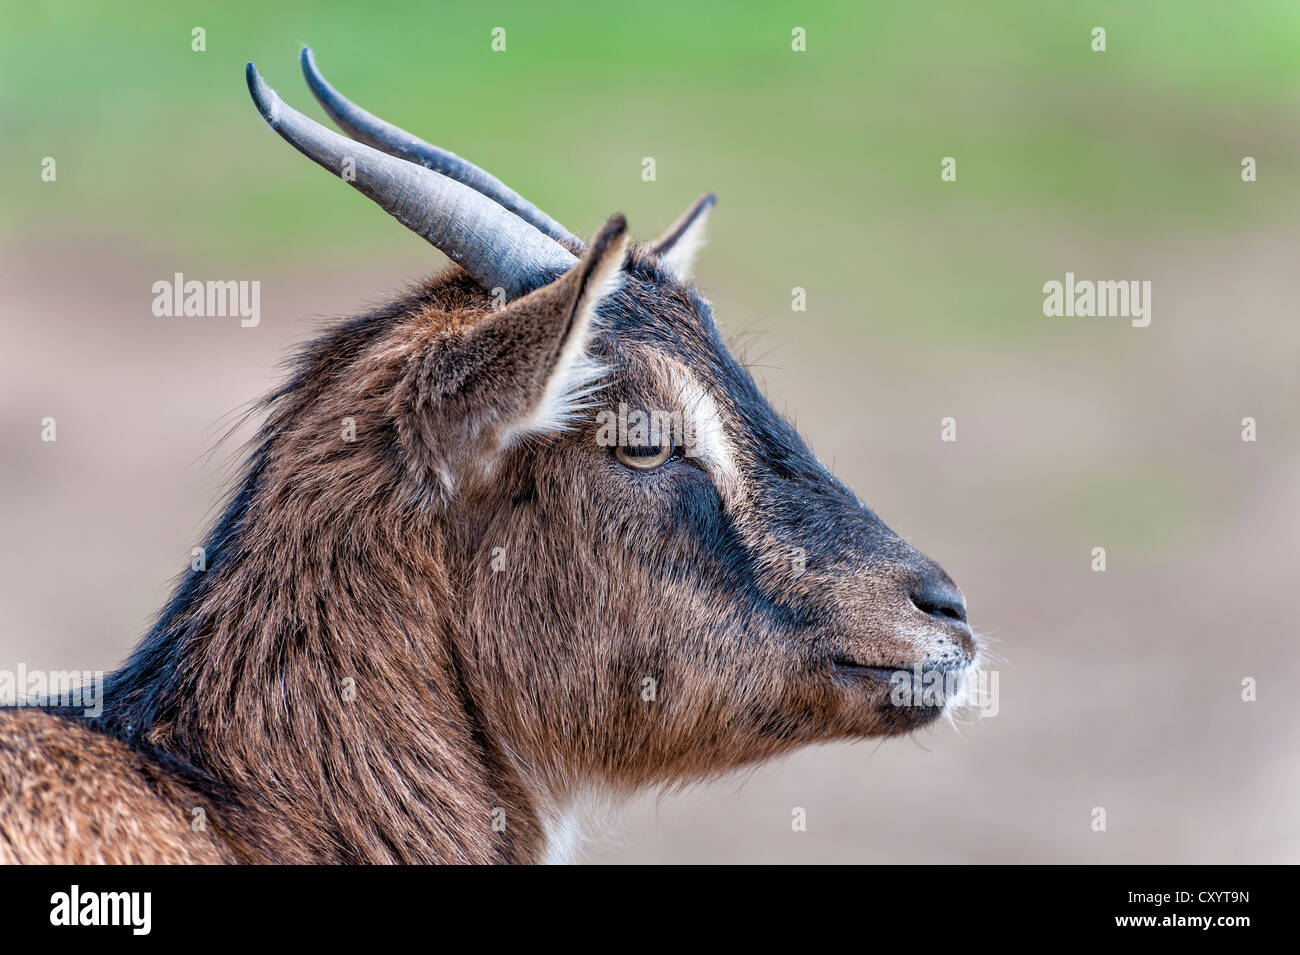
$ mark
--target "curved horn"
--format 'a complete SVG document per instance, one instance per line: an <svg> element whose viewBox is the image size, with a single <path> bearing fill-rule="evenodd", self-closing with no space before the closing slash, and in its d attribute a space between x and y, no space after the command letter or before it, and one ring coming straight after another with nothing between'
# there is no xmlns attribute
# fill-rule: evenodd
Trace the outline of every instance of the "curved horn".
<svg viewBox="0 0 1300 955"><path fill-rule="evenodd" d="M303 46L300 57L301 65L307 82L319 103L339 127L352 138L392 155L405 159L471 187L501 205L572 251L581 251L585 244L565 228L492 175L457 155L428 143L364 110L341 95L318 71L311 48Z"/></svg>
<svg viewBox="0 0 1300 955"><path fill-rule="evenodd" d="M247 80L251 96L267 123L296 149L332 173L341 174L348 160L352 163L345 180L456 262L486 288L501 286L512 299L533 290L545 272L566 272L577 260L573 254L517 216L466 185L429 170L348 139L324 127L286 105L248 63Z"/></svg>

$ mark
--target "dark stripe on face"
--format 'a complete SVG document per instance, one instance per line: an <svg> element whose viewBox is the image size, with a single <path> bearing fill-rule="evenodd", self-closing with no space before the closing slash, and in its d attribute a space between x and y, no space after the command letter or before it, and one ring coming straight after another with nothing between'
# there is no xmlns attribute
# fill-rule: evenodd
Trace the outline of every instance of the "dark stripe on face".
<svg viewBox="0 0 1300 955"><path fill-rule="evenodd" d="M662 569L672 577L689 580L716 598L718 609L728 608L740 615L758 614L766 625L789 630L800 630L814 625L813 608L775 598L763 583L759 564L731 515L727 513L717 492L706 474L695 468L683 467L675 488L670 513L669 536L682 543L665 556L666 564Z"/></svg>

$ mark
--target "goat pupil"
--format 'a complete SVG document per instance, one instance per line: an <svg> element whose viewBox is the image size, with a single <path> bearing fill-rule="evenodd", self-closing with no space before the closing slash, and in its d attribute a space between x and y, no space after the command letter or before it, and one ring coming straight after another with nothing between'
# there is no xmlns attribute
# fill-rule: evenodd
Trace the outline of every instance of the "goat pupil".
<svg viewBox="0 0 1300 955"><path fill-rule="evenodd" d="M625 454L630 457L654 457L660 455L663 450L663 446L657 445L645 445L641 446L630 446L626 448Z"/></svg>

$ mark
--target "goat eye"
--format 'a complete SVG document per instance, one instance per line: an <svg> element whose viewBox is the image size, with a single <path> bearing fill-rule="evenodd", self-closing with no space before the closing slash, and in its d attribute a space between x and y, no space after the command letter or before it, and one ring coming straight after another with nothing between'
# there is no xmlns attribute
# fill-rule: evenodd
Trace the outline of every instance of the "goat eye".
<svg viewBox="0 0 1300 955"><path fill-rule="evenodd" d="M627 446L616 446L614 450L615 456L620 463L628 467L638 470L651 470L662 465L673 455L674 446L670 443L659 445Z"/></svg>

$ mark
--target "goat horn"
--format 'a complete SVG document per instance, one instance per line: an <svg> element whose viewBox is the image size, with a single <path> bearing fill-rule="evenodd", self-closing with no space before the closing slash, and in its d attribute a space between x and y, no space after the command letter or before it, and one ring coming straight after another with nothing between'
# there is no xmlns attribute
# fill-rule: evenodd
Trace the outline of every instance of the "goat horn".
<svg viewBox="0 0 1300 955"><path fill-rule="evenodd" d="M461 266L485 288L502 287L510 298L521 296L568 269L577 261L572 253L510 211L466 185L438 173L348 139L324 127L285 104L248 63L247 80L251 96L267 123L297 150L336 175L343 173L345 161L352 161L351 174L344 179Z"/></svg>
<svg viewBox="0 0 1300 955"><path fill-rule="evenodd" d="M469 186L502 206L572 251L581 252L585 244L564 227L495 177L455 154L426 142L364 110L341 95L323 76L316 65L312 50L304 45L300 56L301 66L307 82L319 103L341 129L354 139L394 156L410 161Z"/></svg>

